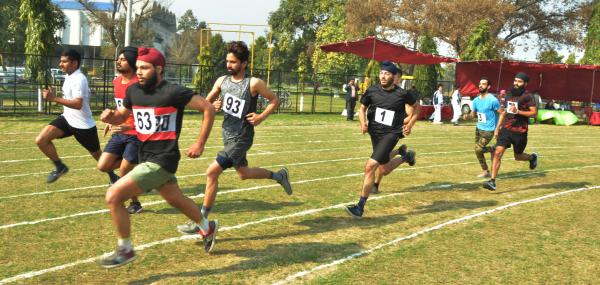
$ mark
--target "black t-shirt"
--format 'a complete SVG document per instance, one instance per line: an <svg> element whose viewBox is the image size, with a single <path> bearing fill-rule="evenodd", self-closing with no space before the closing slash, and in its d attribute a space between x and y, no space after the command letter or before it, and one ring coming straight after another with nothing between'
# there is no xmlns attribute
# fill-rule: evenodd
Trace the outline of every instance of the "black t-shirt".
<svg viewBox="0 0 600 285"><path fill-rule="evenodd" d="M405 104L413 105L416 101L416 96L397 86L391 90L384 90L380 85L368 87L360 102L368 108L367 112L368 126L369 133L380 135L392 133L402 134L402 130L403 122L406 116Z"/></svg>
<svg viewBox="0 0 600 285"><path fill-rule="evenodd" d="M529 117L526 116L508 113L508 109L509 105L513 104L517 104L518 110L523 111L529 111L529 107L535 107L536 105L533 95L530 93L526 92L519 96L513 96L511 95L506 97L505 107L506 109L506 116L504 122L503 127L513 132L526 133L528 130Z"/></svg>
<svg viewBox="0 0 600 285"><path fill-rule="evenodd" d="M138 138L141 142L139 150L139 154L140 162L152 162L158 164L168 172L175 173L177 169L180 158L180 153L178 145L178 140L181 129L184 109L194 94L193 90L162 80L157 88L151 91L146 91L137 83L129 87L126 92L126 97L123 103L125 108L132 110L133 114Z"/></svg>

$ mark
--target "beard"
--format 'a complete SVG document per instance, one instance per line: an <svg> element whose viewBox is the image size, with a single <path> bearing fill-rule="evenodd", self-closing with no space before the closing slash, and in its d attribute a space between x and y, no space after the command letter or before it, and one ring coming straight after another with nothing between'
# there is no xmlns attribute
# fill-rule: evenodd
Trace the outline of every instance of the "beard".
<svg viewBox="0 0 600 285"><path fill-rule="evenodd" d="M394 80L392 79L390 80L380 80L380 83L383 88L387 88L391 87L394 83Z"/></svg>
<svg viewBox="0 0 600 285"><path fill-rule="evenodd" d="M239 74L241 70L242 69L227 69L227 70L229 74L234 76Z"/></svg>
<svg viewBox="0 0 600 285"><path fill-rule="evenodd" d="M479 92L480 94L484 94L488 92L487 91L490 89L488 88L484 88L486 89L479 88Z"/></svg>
<svg viewBox="0 0 600 285"><path fill-rule="evenodd" d="M155 72L149 77L139 81L140 86L146 91L150 91L154 89L158 81L157 75Z"/></svg>
<svg viewBox="0 0 600 285"><path fill-rule="evenodd" d="M525 91L525 87L520 87L515 85L510 91L510 94L514 96L521 96Z"/></svg>

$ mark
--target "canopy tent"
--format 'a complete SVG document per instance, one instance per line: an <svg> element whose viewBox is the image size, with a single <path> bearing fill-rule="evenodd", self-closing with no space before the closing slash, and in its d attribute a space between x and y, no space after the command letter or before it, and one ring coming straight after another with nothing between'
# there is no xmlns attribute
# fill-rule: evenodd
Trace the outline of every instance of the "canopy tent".
<svg viewBox="0 0 600 285"><path fill-rule="evenodd" d="M383 61L388 60L396 63L417 64L434 64L455 62L459 61L457 59L418 52L408 49L402 45L393 43L371 36L357 41L347 41L319 46L324 52L339 52L350 53L369 59L373 59L379 61Z"/></svg>
<svg viewBox="0 0 600 285"><path fill-rule="evenodd" d="M586 65L548 64L501 60L497 61L484 61L462 62L457 63L455 77L455 81L460 87L461 94L471 96L477 95L479 79L483 76L488 77L492 82L492 93L502 89L509 89L513 86L514 76L519 72L525 72L530 78L527 88L530 92L537 91L543 99L552 99L564 101L575 101L600 103L600 66Z"/></svg>

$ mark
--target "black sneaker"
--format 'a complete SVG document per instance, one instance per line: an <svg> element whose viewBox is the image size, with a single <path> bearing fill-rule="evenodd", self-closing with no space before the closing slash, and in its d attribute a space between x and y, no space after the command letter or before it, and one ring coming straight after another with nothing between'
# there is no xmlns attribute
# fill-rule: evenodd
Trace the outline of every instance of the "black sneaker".
<svg viewBox="0 0 600 285"><path fill-rule="evenodd" d="M207 233L204 233L201 228L198 233L203 237L204 248L207 253L208 251L208 253L212 251L216 242L216 238L219 226L218 220L213 220L215 221L209 221L209 229Z"/></svg>
<svg viewBox="0 0 600 285"><path fill-rule="evenodd" d="M128 210L129 214L133 214L140 213L143 209L143 208L140 202L131 202L129 206L127 208L127 212Z"/></svg>
<svg viewBox="0 0 600 285"><path fill-rule="evenodd" d="M65 174L69 171L68 167L66 165L61 168L62 169L57 169L53 170L47 178L47 183L52 183L56 181L60 177Z"/></svg>
<svg viewBox="0 0 600 285"><path fill-rule="evenodd" d="M408 166L414 166L416 163L416 152L412 150L408 150L410 151L407 151L406 155L402 157L406 160L405 161L410 165Z"/></svg>
<svg viewBox="0 0 600 285"><path fill-rule="evenodd" d="M283 188L287 195L292 195L293 191L293 190L289 181L289 173L288 169L284 167L280 170L277 172L282 176L282 180L279 182L278 182Z"/></svg>
<svg viewBox="0 0 600 285"><path fill-rule="evenodd" d="M531 156L531 158L529 162L529 168L532 170L536 169L536 168L538 164L538 154L536 153L532 153Z"/></svg>
<svg viewBox="0 0 600 285"><path fill-rule="evenodd" d="M489 180L485 182L484 182L483 186L486 190L487 189L491 191L495 191L496 190L496 186L495 181Z"/></svg>
<svg viewBox="0 0 600 285"><path fill-rule="evenodd" d="M406 155L407 151L407 146L404 144L402 144L398 149L398 155L401 155L399 156L404 157Z"/></svg>
<svg viewBox="0 0 600 285"><path fill-rule="evenodd" d="M346 212L351 216L354 218L359 219L361 218L363 214L363 210L357 205L350 205L346 207L345 208Z"/></svg>
<svg viewBox="0 0 600 285"><path fill-rule="evenodd" d="M374 185L371 191L372 194L377 194L379 193L378 186Z"/></svg>
<svg viewBox="0 0 600 285"><path fill-rule="evenodd" d="M113 254L103 259L99 263L99 265L105 268L112 268L120 266L128 263L136 259L136 256L133 248L128 251L123 248L118 247Z"/></svg>

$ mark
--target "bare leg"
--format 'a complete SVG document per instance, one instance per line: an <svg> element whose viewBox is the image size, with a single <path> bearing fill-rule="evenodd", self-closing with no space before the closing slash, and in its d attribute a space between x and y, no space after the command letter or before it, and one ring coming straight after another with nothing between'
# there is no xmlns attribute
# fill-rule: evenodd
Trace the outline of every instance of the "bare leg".
<svg viewBox="0 0 600 285"><path fill-rule="evenodd" d="M526 153L522 153L520 154L515 154L514 156L515 160L520 161L530 161L531 159L531 155Z"/></svg>
<svg viewBox="0 0 600 285"><path fill-rule="evenodd" d="M204 198L203 205L205 207L213 207L216 197L218 186L218 179L221 174L223 170L219 164L215 160L208 168L206 174L207 178Z"/></svg>
<svg viewBox="0 0 600 285"><path fill-rule="evenodd" d="M268 170L261 168L255 167L249 168L251 167L243 166L245 167L240 167L236 168L236 171L241 180L252 179L270 179L271 177L272 172Z"/></svg>
<svg viewBox="0 0 600 285"><path fill-rule="evenodd" d="M118 236L123 239L130 237L130 220L128 211L125 207L124 202L132 197L141 195L143 191L134 180L127 176L125 176L110 187L106 194L106 202L110 210L113 222L117 230Z"/></svg>
<svg viewBox="0 0 600 285"><path fill-rule="evenodd" d="M494 156L492 168L491 179L496 179L501 163L501 159L506 149L504 146L496 146L495 153L494 151Z"/></svg>
<svg viewBox="0 0 600 285"><path fill-rule="evenodd" d="M65 134L63 131L56 127L51 125L48 125L42 129L42 130L36 138L36 143L38 147L51 161L55 162L59 160L59 156L58 156L56 148L52 141L61 137Z"/></svg>
<svg viewBox="0 0 600 285"><path fill-rule="evenodd" d="M378 162L372 159L370 157L365 166L364 173L363 186L362 184L361 196L367 198L365 197L369 197L369 195L374 184L375 174L376 169L380 166Z"/></svg>
<svg viewBox="0 0 600 285"><path fill-rule="evenodd" d="M178 209L191 220L198 224L202 220L202 216L200 210L193 200L183 194L180 189L177 183L169 183L162 186L158 189L160 194L165 200L168 203L172 206Z"/></svg>

